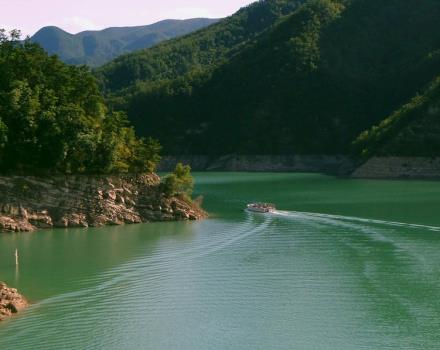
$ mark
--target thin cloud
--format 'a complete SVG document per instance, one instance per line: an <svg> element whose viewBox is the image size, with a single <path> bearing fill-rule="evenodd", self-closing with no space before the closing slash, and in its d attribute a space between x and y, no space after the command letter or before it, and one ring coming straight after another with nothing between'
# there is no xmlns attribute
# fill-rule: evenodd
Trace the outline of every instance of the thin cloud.
<svg viewBox="0 0 440 350"><path fill-rule="evenodd" d="M222 15L211 11L209 9L197 7L186 7L182 8L177 8L164 14L164 18L184 19L193 18L218 18L222 17Z"/></svg>
<svg viewBox="0 0 440 350"><path fill-rule="evenodd" d="M94 22L92 20L88 18L76 16L71 16L73 17L64 18L61 22L61 27L66 29L70 32L74 34L82 31L89 30L97 30L102 28L99 26Z"/></svg>

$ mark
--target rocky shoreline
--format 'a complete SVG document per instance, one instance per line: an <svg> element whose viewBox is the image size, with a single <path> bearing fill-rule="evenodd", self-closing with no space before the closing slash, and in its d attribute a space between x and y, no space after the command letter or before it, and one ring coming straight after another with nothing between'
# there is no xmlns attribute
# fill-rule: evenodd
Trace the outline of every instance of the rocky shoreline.
<svg viewBox="0 0 440 350"><path fill-rule="evenodd" d="M207 217L207 213L200 208L197 204L179 197L167 197L163 195L160 185L160 177L155 174L145 174L141 175L107 176L59 176L43 178L38 177L6 176L0 177L0 232L31 232L38 229L78 227L97 227L107 225L116 225L160 221L198 220Z"/></svg>
<svg viewBox="0 0 440 350"><path fill-rule="evenodd" d="M25 309L29 304L25 298L20 294L19 294L17 290L13 288L9 288L5 283L0 281L0 321L4 320Z"/></svg>
<svg viewBox="0 0 440 350"><path fill-rule="evenodd" d="M351 177L356 178L381 179L414 179L427 180L440 179L440 158L414 157L373 157L357 168L351 175Z"/></svg>
<svg viewBox="0 0 440 350"><path fill-rule="evenodd" d="M170 171L176 162L182 162L191 166L194 171L232 171L255 172L301 172L320 173L350 178L381 179L420 179L424 180L435 179L440 179L440 158L416 157L374 157L366 161L352 158L342 155L330 156L322 155L229 155L220 157L199 155L189 155L185 156L164 156L159 167L159 171Z"/></svg>
<svg viewBox="0 0 440 350"><path fill-rule="evenodd" d="M350 157L342 155L233 155L217 156L195 155L189 155L185 156L164 156L158 168L161 171L171 171L176 163L182 163L190 165L193 171L216 171L271 172L318 172L336 175L344 175L348 174L355 169L355 163Z"/></svg>

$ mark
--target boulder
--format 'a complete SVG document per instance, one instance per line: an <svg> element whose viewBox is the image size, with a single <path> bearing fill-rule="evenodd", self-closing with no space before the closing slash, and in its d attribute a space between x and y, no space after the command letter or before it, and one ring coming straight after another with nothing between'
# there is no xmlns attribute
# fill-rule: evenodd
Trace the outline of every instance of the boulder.
<svg viewBox="0 0 440 350"><path fill-rule="evenodd" d="M1 321L25 309L29 305L26 299L20 294L18 292L15 288L9 288L4 282L0 282L0 321Z"/></svg>

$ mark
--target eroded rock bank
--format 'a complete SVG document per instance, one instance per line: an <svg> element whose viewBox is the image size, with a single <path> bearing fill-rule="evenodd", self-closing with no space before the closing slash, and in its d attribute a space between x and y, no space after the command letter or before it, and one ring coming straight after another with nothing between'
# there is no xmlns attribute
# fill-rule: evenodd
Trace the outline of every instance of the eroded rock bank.
<svg viewBox="0 0 440 350"><path fill-rule="evenodd" d="M349 157L342 155L233 155L217 156L195 155L189 155L185 156L164 156L159 166L159 171L168 171L172 170L176 163L182 162L190 165L193 171L235 171L258 172L318 172L339 175L345 175L354 170L355 164Z"/></svg>
<svg viewBox="0 0 440 350"><path fill-rule="evenodd" d="M43 178L37 177L9 176L0 177L0 231L7 232L33 231L37 229L57 227L61 228L74 227L97 227L107 225L116 225L158 221L196 220L207 217L206 213L194 203L177 197L167 197L163 195L160 185L160 178L156 173L130 176L63 176Z"/></svg>
<svg viewBox="0 0 440 350"><path fill-rule="evenodd" d="M357 178L384 179L440 179L440 158L414 157L373 157L359 167L352 173L352 177Z"/></svg>
<svg viewBox="0 0 440 350"><path fill-rule="evenodd" d="M258 172L301 172L320 173L345 177L379 179L440 179L440 158L418 157L374 157L366 161L342 155L234 155L222 156L190 155L184 156L164 156L159 167L159 171L170 171L177 162L182 162L191 166L192 170L199 171L235 171Z"/></svg>
<svg viewBox="0 0 440 350"><path fill-rule="evenodd" d="M9 288L5 283L0 281L0 321L1 321L15 314L16 314L24 309L29 305L26 299L20 294L19 294L17 290L13 288Z"/></svg>

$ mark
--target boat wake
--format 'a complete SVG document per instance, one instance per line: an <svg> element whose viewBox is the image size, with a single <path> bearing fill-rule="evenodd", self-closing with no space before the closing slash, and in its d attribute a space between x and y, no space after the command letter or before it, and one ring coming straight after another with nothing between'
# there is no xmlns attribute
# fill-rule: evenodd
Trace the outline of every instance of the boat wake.
<svg viewBox="0 0 440 350"><path fill-rule="evenodd" d="M269 217L265 217L263 221L256 223L250 215L243 225L231 227L234 232L230 235L225 235L221 232L211 236L211 241L188 249L183 249L177 252L166 250L160 251L153 257L143 255L127 263L110 270L102 274L103 275L86 282L93 282L94 286L90 288L85 288L78 291L71 292L48 298L39 302L38 306L57 303L73 298L78 299L79 297L92 296L96 299L97 295L109 288L113 288L118 285L123 285L129 280L134 280L145 277L159 268L164 269L174 266L172 262L179 261L180 264L216 253L247 238L264 232L273 220Z"/></svg>
<svg viewBox="0 0 440 350"><path fill-rule="evenodd" d="M271 214L276 216L287 217L304 220L316 220L337 223L337 222L369 224L377 225L382 226L387 226L428 230L436 232L440 232L440 227L427 225L390 221L374 219L370 219L357 217L337 215L318 213L306 212L292 211L288 211L274 210Z"/></svg>

